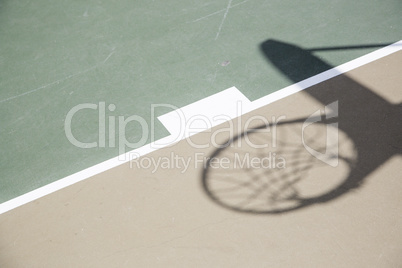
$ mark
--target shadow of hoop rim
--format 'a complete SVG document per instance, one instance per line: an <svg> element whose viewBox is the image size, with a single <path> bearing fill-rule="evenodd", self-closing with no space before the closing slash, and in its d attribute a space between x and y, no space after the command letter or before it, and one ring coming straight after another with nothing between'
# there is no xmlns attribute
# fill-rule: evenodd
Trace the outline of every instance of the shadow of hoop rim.
<svg viewBox="0 0 402 268"><path fill-rule="evenodd" d="M335 188L318 197L294 199L301 202L297 205L288 208L280 209L256 210L252 209L245 209L227 204L219 199L211 190L208 185L210 166L211 161L215 158L231 144L247 135L262 129L273 126L275 124L265 124L258 127L253 128L238 135L228 140L215 150L207 161L202 176L202 187L205 192L214 202L227 209L238 212L256 214L280 214L297 210L316 204L328 202L360 186L360 182L351 178L352 168L340 184ZM306 122L306 118L278 122L275 126ZM323 118L321 121L316 123L323 124L331 123L334 121Z"/></svg>

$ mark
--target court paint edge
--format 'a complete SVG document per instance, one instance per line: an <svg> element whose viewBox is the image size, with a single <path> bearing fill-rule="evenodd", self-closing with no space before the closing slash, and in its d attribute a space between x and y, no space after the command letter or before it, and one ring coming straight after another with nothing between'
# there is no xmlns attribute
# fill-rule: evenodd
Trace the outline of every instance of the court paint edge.
<svg viewBox="0 0 402 268"><path fill-rule="evenodd" d="M171 135L134 150L105 161L63 178L0 204L0 215L13 209L45 196L108 170L128 162L133 159L150 153L159 149L171 146L180 141L180 140L171 141ZM249 109L245 110L240 116L248 112L252 111L301 91L314 85L325 81L341 74L352 70L396 52L402 49L402 40L370 53L326 71L263 97L252 102ZM168 142L164 146L160 146L164 141ZM184 136L181 140L187 138ZM206 99L211 97L215 95L205 98Z"/></svg>

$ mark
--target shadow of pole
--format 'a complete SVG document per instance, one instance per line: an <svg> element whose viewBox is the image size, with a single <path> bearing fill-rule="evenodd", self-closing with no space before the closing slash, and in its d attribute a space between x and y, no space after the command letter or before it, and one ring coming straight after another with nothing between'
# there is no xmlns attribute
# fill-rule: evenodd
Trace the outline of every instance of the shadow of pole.
<svg viewBox="0 0 402 268"><path fill-rule="evenodd" d="M212 171L208 162L203 172L202 182L204 190L211 199L220 205L235 211L262 214L277 214L287 212L317 204L330 201L362 185L367 176L393 156L402 152L402 120L402 105L393 105L369 89L343 74L340 75L325 82L302 91L326 106L337 101L338 105L338 127L353 143L358 155L357 162L350 166L351 170L341 184L319 196L307 198L301 198L294 193L284 199L295 202L293 206L283 207L254 209L247 206L247 200L261 196L264 191L271 186L263 182L254 175L251 180L235 184L237 191L242 187L251 187L254 183L260 186L252 189L257 193L246 196L244 202L229 203L222 194L211 187L215 175ZM310 50L303 49L298 46L274 40L268 40L261 44L260 48L268 60L288 78L295 83L332 68L332 66L313 55ZM269 127L264 125L257 128L249 130L226 142L224 146L215 150L210 159L223 154L236 141L255 131ZM292 121L278 123L284 127L292 124L305 122L306 117ZM288 190L292 187L293 181L280 188ZM262 176L271 176L268 172ZM328 124L323 120L320 124ZM287 175L282 175L283 180ZM295 170L294 175L299 171Z"/></svg>

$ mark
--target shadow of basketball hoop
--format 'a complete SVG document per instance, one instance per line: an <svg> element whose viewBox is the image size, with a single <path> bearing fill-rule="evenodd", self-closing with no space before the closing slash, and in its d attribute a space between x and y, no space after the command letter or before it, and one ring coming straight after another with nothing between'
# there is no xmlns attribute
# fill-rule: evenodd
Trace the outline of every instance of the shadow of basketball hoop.
<svg viewBox="0 0 402 268"><path fill-rule="evenodd" d="M277 214L292 211L313 205L331 201L361 186L367 176L391 157L402 153L402 112L401 105L393 105L369 89L343 74L340 74L334 78L303 91L327 107L336 103L339 113L336 117L326 117L315 114L308 118L302 118L270 124L247 130L239 135L227 141L213 152L208 161L202 175L202 186L208 196L219 205L235 211L260 214ZM330 65L311 54L312 50L306 50L297 46L269 39L261 45L261 49L270 62L295 83L318 73L331 69ZM336 133L336 142L331 143L327 136L331 133ZM220 165L223 161L227 164L224 168Z"/></svg>

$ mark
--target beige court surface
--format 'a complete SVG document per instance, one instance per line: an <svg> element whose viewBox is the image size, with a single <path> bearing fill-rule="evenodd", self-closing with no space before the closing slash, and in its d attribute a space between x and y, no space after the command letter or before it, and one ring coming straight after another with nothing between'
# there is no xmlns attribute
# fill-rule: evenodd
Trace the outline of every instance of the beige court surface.
<svg viewBox="0 0 402 268"><path fill-rule="evenodd" d="M191 143L208 144L213 138L223 143L230 138L229 131L218 131L233 126L237 136L227 148L218 149L212 145L197 149L186 140L144 156L148 159L166 159L176 156L190 161L186 170L181 166L154 169L140 167L134 161L127 163L0 215L0 267L402 267L402 235L401 116L402 53L398 52L302 91L229 122L191 137ZM338 100L339 152L339 163L334 167L315 158L305 150L301 137L304 119ZM260 157L270 152L283 157L286 167L282 168L251 167L205 168L199 157L234 158L238 155ZM255 149L244 141L247 136L256 143L272 139L273 131L252 131L263 123L262 116L271 122L272 117L286 116L284 123L277 126L278 145L274 148ZM304 137L310 148L325 154L322 147L329 130L325 125L317 123L309 126Z"/></svg>

